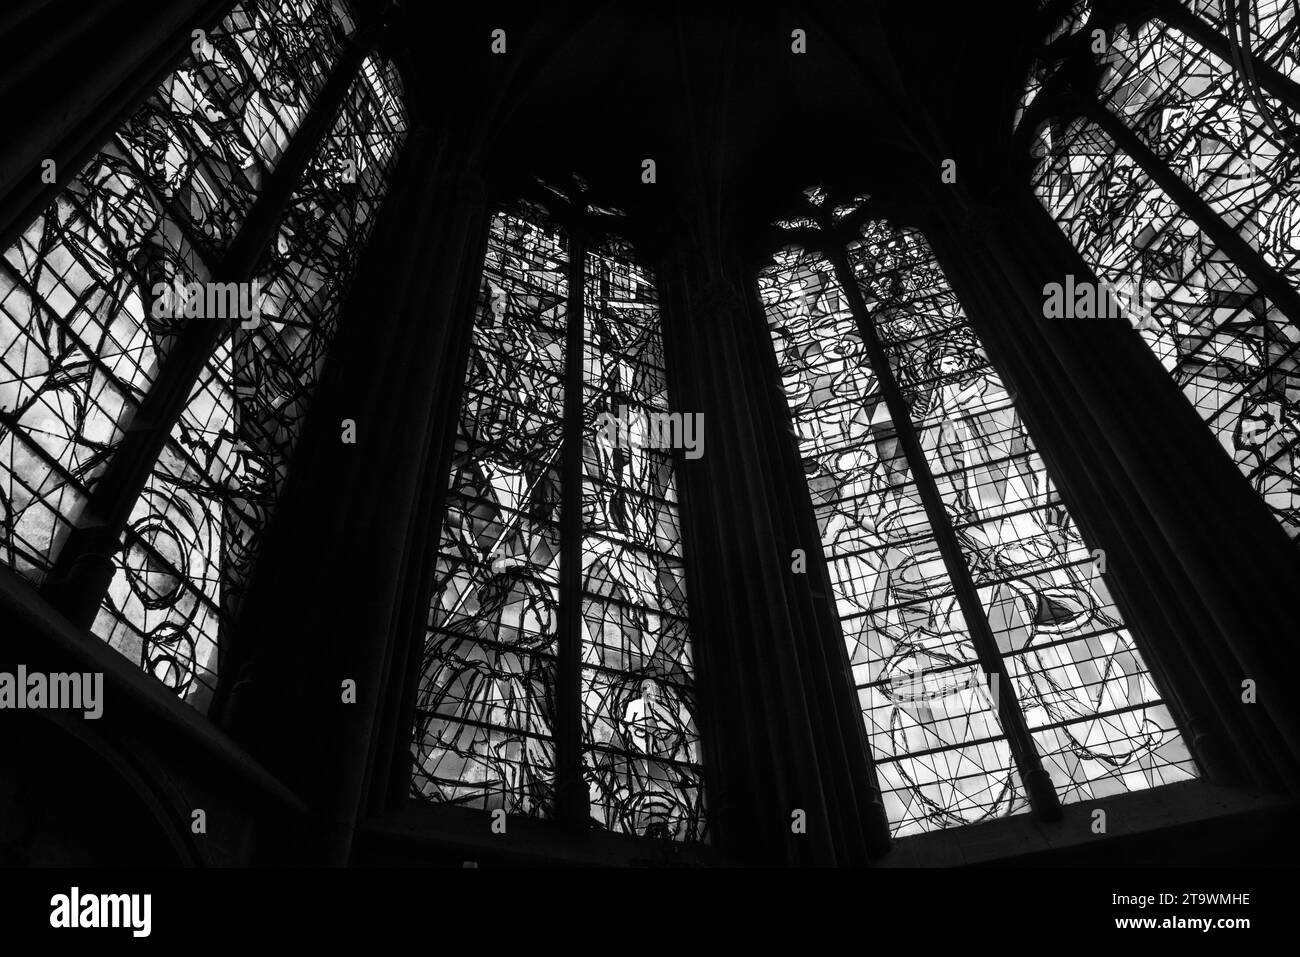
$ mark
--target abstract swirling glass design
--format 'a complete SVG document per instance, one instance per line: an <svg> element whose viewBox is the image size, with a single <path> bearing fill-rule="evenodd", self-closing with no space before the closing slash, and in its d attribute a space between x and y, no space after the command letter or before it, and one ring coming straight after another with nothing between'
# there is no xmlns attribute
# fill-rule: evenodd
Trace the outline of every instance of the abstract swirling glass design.
<svg viewBox="0 0 1300 957"><path fill-rule="evenodd" d="M151 316L153 285L207 281L212 258L231 237L335 58L341 39L355 28L345 4L320 0L248 0L235 6L72 180L6 252L0 265L0 516L4 561L31 581L41 582L174 340L176 323Z"/></svg>
<svg viewBox="0 0 1300 957"><path fill-rule="evenodd" d="M1162 189L1095 124L1081 118L1068 123L1049 122L1036 132L1035 191L1101 279L1142 289L1148 310L1139 321L1140 333L1289 535L1300 535L1300 331ZM1099 61L1104 68L1098 98L1286 280L1300 286L1300 117L1224 60L1173 28L1156 19L1134 29L1116 29ZM1266 63L1299 81L1297 6L1283 0L1264 0L1250 8L1251 62ZM1199 13L1228 35L1227 5L1199 4Z"/></svg>
<svg viewBox="0 0 1300 957"><path fill-rule="evenodd" d="M90 506L95 485L177 339L182 320L155 317L153 288L208 280L333 69L356 23L345 0L240 0L218 24L196 36L189 56L136 110L0 260L0 515L5 563L36 584L43 582L69 532ZM261 275L263 324L218 344L129 518L113 581L92 630L187 700L202 708L214 684L223 629L232 622L264 522L280 488L301 417L331 339L343 294L383 193L404 128L400 85L391 68L369 58L331 132L298 187Z"/></svg>
<svg viewBox="0 0 1300 957"><path fill-rule="evenodd" d="M570 290L570 242L537 206L523 203L495 214L491 227L448 499L417 705L413 793L426 800L537 817L555 814L555 698L560 667L559 604L561 537L581 535L580 660L569 664L580 669L581 759L594 826L611 831L678 841L702 840L705 831L680 535L670 452L609 440L601 421L606 414L635 421L639 412L668 411L655 283L624 242L609 239L582 256L582 291ZM567 450L563 443L568 336L577 318L567 307L573 293L582 295L583 445ZM581 523L561 522L561 477L565 455L582 456Z"/></svg>
<svg viewBox="0 0 1300 957"><path fill-rule="evenodd" d="M406 129L400 82L390 66L367 56L328 135L323 139L294 192L258 279L262 292L260 322L247 330L237 323L209 360L130 518L125 549L93 631L138 661L182 696L202 707L215 683L224 633L234 621L267 523L287 476L289 460L336 329L349 282L387 188L392 166ZM160 577L169 583L164 594L143 586ZM132 561L149 569L150 578L132 570ZM165 667L150 665L161 653ZM160 549L157 539L176 546Z"/></svg>
<svg viewBox="0 0 1300 957"><path fill-rule="evenodd" d="M149 182L115 143L105 146L4 254L0 264L0 519L3 523L3 558L14 570L37 583L42 581L155 375L157 363L175 341L176 323L151 316L153 284L207 280L207 267Z"/></svg>
<svg viewBox="0 0 1300 957"><path fill-rule="evenodd" d="M444 520L417 703L413 792L427 800L536 817L547 817L553 810L555 752L553 719L556 680L560 533L560 464L569 286L568 240L537 209L497 212L491 226Z"/></svg>
<svg viewBox="0 0 1300 957"><path fill-rule="evenodd" d="M935 544L932 521L915 490L912 471L922 467L935 479L947 523L956 534L968 576L975 589L1041 759L1065 803L1189 779L1196 773L1179 733L1012 403L921 235L871 221L845 252L926 461L908 462L883 394L831 265L821 255L789 247L760 275L760 286L827 556L848 651L891 824L902 835L1026 811L1024 792L953 590L951 573Z"/></svg>
<svg viewBox="0 0 1300 957"><path fill-rule="evenodd" d="M1300 12L1293 0L1194 0L1191 6L1194 13L1207 21L1220 33L1231 38L1230 46L1236 46L1240 57L1247 47L1252 63L1265 63L1293 79L1300 74Z"/></svg>
<svg viewBox="0 0 1300 957"><path fill-rule="evenodd" d="M924 239L913 230L894 230L879 222L866 225L860 241L849 246L848 258L903 396L950 522L1042 760L1064 804L1184 780L1195 775L1189 755L1085 543L1060 498L1005 386L991 365Z"/></svg>
<svg viewBox="0 0 1300 957"><path fill-rule="evenodd" d="M607 416L625 419L633 428L651 414L669 412L654 276L638 264L628 245L611 239L586 255L584 298L583 599L582 674L584 757L593 818L607 830L679 840L699 840L703 835L702 783L680 530L671 452L633 441L612 446L602 425Z"/></svg>
<svg viewBox="0 0 1300 957"><path fill-rule="evenodd" d="M981 689L981 672L951 580L884 399L881 383L867 361L855 321L830 263L818 253L789 247L759 276L759 284L827 561L854 679L893 832L905 834L1024 812L1028 807L998 713Z"/></svg>
<svg viewBox="0 0 1300 957"><path fill-rule="evenodd" d="M323 0L243 0L212 30L195 39L190 58L166 79L117 133L117 139L157 192L210 254L227 247L331 70L344 40L355 28L346 3Z"/></svg>

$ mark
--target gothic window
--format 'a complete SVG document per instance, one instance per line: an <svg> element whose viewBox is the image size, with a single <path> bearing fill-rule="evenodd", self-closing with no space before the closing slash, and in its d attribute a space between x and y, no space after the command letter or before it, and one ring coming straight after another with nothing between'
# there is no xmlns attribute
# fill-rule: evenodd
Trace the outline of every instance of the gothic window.
<svg viewBox="0 0 1300 957"><path fill-rule="evenodd" d="M356 30L353 16L344 0L242 0L215 27L196 36L189 56L142 104L4 255L0 268L0 515L5 563L37 585L46 581L73 529L97 521L97 483L190 323L217 320L184 318L185 284L208 283ZM370 56L352 83L344 104L297 186L264 262L237 294L241 306L257 309L257 322L237 322L214 346L123 530L115 570L92 631L186 699L202 706L216 683L218 648L234 614L311 391L332 337L350 274L367 236L405 129L400 82L389 66Z"/></svg>
<svg viewBox="0 0 1300 957"><path fill-rule="evenodd" d="M809 191L810 202L801 215L779 224L801 243L784 247L760 274L759 285L822 539L852 672L892 829L899 836L1024 812L1030 805L1021 769L1042 763L1064 804L1194 777L1193 763L1107 588L1096 556L1085 545L1015 409L1013 397L994 370L925 241L918 233L867 219L846 246L831 238L833 224L854 214L854 204L830 205L820 191Z"/></svg>
<svg viewBox="0 0 1300 957"><path fill-rule="evenodd" d="M333 336L355 263L368 238L405 126L397 75L373 57L367 57L329 134L322 140L289 204L257 279L262 292L260 322L247 329L239 322L211 356L129 520L124 549L93 631L126 653L141 655L141 664L182 695L215 682L222 629L233 622L267 522L287 475L289 459Z"/></svg>
<svg viewBox="0 0 1300 957"><path fill-rule="evenodd" d="M540 816L551 813L555 773L554 701L558 653L557 641L560 538L560 478L568 304L569 248L562 236L537 211L497 212L492 224L440 540L434 599L431 607L418 706L416 784L421 794L437 800Z"/></svg>
<svg viewBox="0 0 1300 957"><path fill-rule="evenodd" d="M582 672L584 764L588 770L593 817L609 830L698 838L702 823L699 747L693 716L693 676L680 531L671 451L641 432L659 417L670 414L654 279L626 244L611 238L585 254L584 299L584 455L582 570L583 593ZM624 442L603 423L627 423Z"/></svg>
<svg viewBox="0 0 1300 957"><path fill-rule="evenodd" d="M1129 290L1130 314L1139 332L1290 536L1300 536L1300 440L1296 403L1300 331L1283 306L1264 293L1242 257L1207 234L1203 220L1181 204L1093 118L1083 117L1064 123L1052 119L1035 131L1037 160L1035 187L1041 200L1102 280ZM1087 49L1102 71L1097 100L1149 151L1262 258L1262 265L1295 289L1300 283L1300 138L1295 111L1262 88L1254 78L1255 65L1266 65L1299 80L1297 6L1280 0L1236 4L1198 3L1191 12L1223 35L1229 53L1216 53L1160 19L1103 32L1104 41ZM1055 59L1043 58L1030 85L1038 89L1059 68Z"/></svg>
<svg viewBox="0 0 1300 957"><path fill-rule="evenodd" d="M425 800L546 818L562 816L561 767L580 763L583 797L594 826L614 832L687 841L703 839L705 827L691 655L672 453L659 438L669 410L654 276L625 241L590 227L610 212L589 206L572 233L536 204L523 202L496 212L491 225L441 537L417 706L413 791ZM568 736L558 723L572 714L578 731ZM579 588L564 587L576 575Z"/></svg>

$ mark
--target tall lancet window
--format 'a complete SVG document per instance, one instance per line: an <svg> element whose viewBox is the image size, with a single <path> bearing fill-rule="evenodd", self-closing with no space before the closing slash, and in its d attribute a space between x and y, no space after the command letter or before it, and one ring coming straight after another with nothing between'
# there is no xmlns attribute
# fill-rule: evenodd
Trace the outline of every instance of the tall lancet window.
<svg viewBox="0 0 1300 957"><path fill-rule="evenodd" d="M4 255L0 265L0 485L5 563L35 582L43 580L69 530L176 339L179 323L151 314L153 284L207 280L212 263L228 245L321 85L354 23L341 4L258 1L238 4L96 155Z"/></svg>
<svg viewBox="0 0 1300 957"><path fill-rule="evenodd" d="M566 817L575 799L564 778L581 779L579 803L600 830L683 841L703 840L705 825L682 551L674 482L674 454L695 454L670 438L703 439L669 410L654 276L628 243L600 227L608 213L587 206L565 230L539 205L524 202L497 212L492 222L446 507L417 708L413 791L425 800L541 818Z"/></svg>
<svg viewBox="0 0 1300 957"><path fill-rule="evenodd" d="M557 678L560 539L560 494L570 274L568 243L537 208L497 213L492 224L440 540L434 599L431 605L418 707L415 781L418 791L431 799L539 816L552 812L555 786L555 687Z"/></svg>
<svg viewBox="0 0 1300 957"><path fill-rule="evenodd" d="M115 570L106 590L78 599L97 612L92 631L192 704L204 708L216 686L223 635L232 627L266 521L280 491L305 407L319 374L357 258L363 249L406 128L400 81L392 67L373 56L347 70L351 83L325 137L316 143L260 264L241 275L229 274L227 252L248 232L249 215L356 36L356 21L347 0L241 0L213 27L196 35L189 56L143 103L0 258L0 559L29 581L57 591L83 556L109 554ZM130 434L157 428L171 431L162 448L118 454ZM173 392L188 397L179 416L159 414ZM214 342L201 329L225 322Z"/></svg>
<svg viewBox="0 0 1300 957"><path fill-rule="evenodd" d="M845 247L834 224L861 219L853 203L834 207L820 191L812 191L806 215L785 224L793 240L760 275L759 283L827 560L849 659L894 834L903 835L1021 813L1031 806L1022 771L1040 767L1049 775L1061 804L1141 789L1194 777L1194 766L1090 551L1073 523L1003 385L921 235L867 220Z"/></svg>
<svg viewBox="0 0 1300 957"><path fill-rule="evenodd" d="M212 687L218 672L222 633L234 622L265 531L288 474L290 458L334 335L356 262L364 249L406 129L400 81L392 67L371 56L365 59L331 128L312 156L255 278L261 296L258 322L240 322L212 353L131 514L115 575L93 627L96 634L129 653L181 695Z"/></svg>
<svg viewBox="0 0 1300 957"><path fill-rule="evenodd" d="M1300 9L1290 0L1190 4L1186 15L1223 41L1213 50L1158 16L1139 25L1105 29L1091 19L1090 4L1078 3L1060 32L1074 43L1058 42L1035 68L1019 134L1036 152L1035 186L1039 197L1102 280L1117 287L1139 332L1288 534L1300 537L1300 297L1300 113L1264 85L1266 68L1300 82L1297 48ZM1058 93L1075 72L1059 68L1070 57L1099 67L1098 108L1065 123L1054 118Z"/></svg>

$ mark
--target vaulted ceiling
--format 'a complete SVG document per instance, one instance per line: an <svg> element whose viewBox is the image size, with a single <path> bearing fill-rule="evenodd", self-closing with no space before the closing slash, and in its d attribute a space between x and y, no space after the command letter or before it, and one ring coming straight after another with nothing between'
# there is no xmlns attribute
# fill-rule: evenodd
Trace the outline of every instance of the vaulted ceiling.
<svg viewBox="0 0 1300 957"><path fill-rule="evenodd" d="M815 182L843 183L847 188L905 197L916 176L931 176L956 143L968 151L1007 130L1042 27L1035 0L999 0L995 3L823 2L795 4L672 2L634 6L607 2L470 4L458 11L444 4L401 0L386 14L395 29L392 52L403 71L417 121L472 139L486 167L509 177L578 171L592 183L603 202L624 208L632 217L653 220L689 200L709 196L743 223L758 225L777 217L799 189ZM641 183L642 160L657 161L657 189ZM491 53L491 33L506 30L507 54ZM807 54L791 52L793 30L806 30Z"/></svg>

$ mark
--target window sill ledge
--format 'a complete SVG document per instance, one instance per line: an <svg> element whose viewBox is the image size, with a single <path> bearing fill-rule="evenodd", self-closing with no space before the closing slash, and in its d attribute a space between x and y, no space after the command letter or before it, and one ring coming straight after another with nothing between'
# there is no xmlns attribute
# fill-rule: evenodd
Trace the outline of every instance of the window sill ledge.
<svg viewBox="0 0 1300 957"><path fill-rule="evenodd" d="M890 853L873 865L879 867L1038 866L1189 866L1211 864L1255 863L1247 846L1251 837L1285 837L1275 830L1279 822L1295 831L1296 801L1288 796L1191 780L1148 790L1066 805L1062 821L1047 824L1028 814L896 839ZM1105 810L1105 834L1094 833L1094 811ZM1243 836L1234 861L1234 842L1229 833Z"/></svg>
<svg viewBox="0 0 1300 957"><path fill-rule="evenodd" d="M180 744L207 756L214 766L225 771L282 811L306 816L307 805L228 736L195 709L181 701L97 637L74 627L27 582L8 568L0 566L0 659L26 664L31 670L102 672L104 676L104 715L98 720L85 722L87 732L109 731L120 738L121 721L126 720L144 740L156 740L164 750ZM52 717L67 717L67 713L50 713Z"/></svg>
<svg viewBox="0 0 1300 957"><path fill-rule="evenodd" d="M728 864L716 850L706 845L673 844L595 830L580 835L566 830L553 822L517 817L507 817L507 835L491 833L492 818L486 811L428 804L411 798L402 808L366 821L357 831L353 866L389 866L616 867L716 867Z"/></svg>

